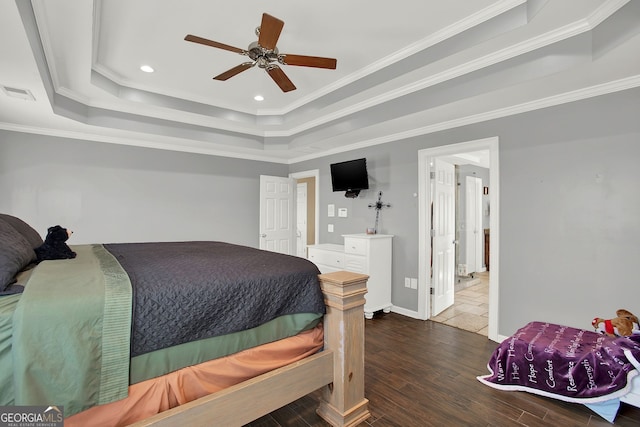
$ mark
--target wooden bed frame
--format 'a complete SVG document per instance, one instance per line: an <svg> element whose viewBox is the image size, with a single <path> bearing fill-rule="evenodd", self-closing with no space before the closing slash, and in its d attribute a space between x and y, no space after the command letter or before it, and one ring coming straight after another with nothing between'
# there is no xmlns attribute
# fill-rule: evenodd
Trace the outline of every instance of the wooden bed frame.
<svg viewBox="0 0 640 427"><path fill-rule="evenodd" d="M135 423L131 426L172 426L180 425L197 426L221 425L228 426L242 426L323 387L322 400L316 413L333 426L356 426L369 417L368 401L364 396L364 309L367 275L341 271L319 276L327 308L327 312L324 318L324 349L320 352L302 360L259 376L216 393L201 398Z"/></svg>

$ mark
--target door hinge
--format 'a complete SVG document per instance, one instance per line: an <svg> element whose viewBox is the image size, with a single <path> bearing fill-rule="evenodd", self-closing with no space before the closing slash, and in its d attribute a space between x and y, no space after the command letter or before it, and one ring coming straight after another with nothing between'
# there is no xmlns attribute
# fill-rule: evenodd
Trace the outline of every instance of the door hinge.
<svg viewBox="0 0 640 427"><path fill-rule="evenodd" d="M430 171L430 179L433 180L435 179L435 173L434 171Z"/></svg>
<svg viewBox="0 0 640 427"><path fill-rule="evenodd" d="M433 295L434 293L434 289L432 286L430 289L430 295Z"/></svg>

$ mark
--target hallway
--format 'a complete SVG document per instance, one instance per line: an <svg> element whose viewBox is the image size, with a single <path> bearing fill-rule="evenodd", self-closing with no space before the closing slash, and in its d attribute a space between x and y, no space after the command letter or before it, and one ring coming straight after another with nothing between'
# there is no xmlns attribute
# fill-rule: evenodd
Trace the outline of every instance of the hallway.
<svg viewBox="0 0 640 427"><path fill-rule="evenodd" d="M489 272L475 273L473 278L460 278L460 282L456 277L456 284L455 301L453 305L438 315L429 319L431 320L465 330L488 336L489 280Z"/></svg>

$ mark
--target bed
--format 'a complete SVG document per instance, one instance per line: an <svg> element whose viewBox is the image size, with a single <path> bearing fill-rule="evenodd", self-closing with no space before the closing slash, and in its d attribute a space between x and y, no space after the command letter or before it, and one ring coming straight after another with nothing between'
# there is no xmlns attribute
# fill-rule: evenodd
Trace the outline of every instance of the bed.
<svg viewBox="0 0 640 427"><path fill-rule="evenodd" d="M491 387L506 391L523 391L568 402L583 404L612 423L622 402L640 407L640 335L625 337L612 337L591 331L545 322L534 321L523 326L496 348L487 365L490 374L477 377L479 381Z"/></svg>
<svg viewBox="0 0 640 427"><path fill-rule="evenodd" d="M316 266L304 259L222 242L184 242L72 245L76 259L45 261L32 268L33 250L43 241L31 227L14 216L0 215L0 280L0 386L0 405L58 405L64 408L66 425L137 425L211 425L243 425L321 387L324 391L318 414L334 426L357 425L369 416L368 402L364 397L364 336L363 309L367 276L344 272L319 275Z"/></svg>

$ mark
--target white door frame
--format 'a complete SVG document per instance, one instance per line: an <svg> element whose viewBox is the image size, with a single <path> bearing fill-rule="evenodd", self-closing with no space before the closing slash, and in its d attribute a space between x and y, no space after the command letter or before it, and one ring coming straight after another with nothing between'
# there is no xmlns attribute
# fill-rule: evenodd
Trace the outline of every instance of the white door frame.
<svg viewBox="0 0 640 427"><path fill-rule="evenodd" d="M306 259L307 247L307 208L308 204L307 197L307 182L297 182L296 187L296 255Z"/></svg>
<svg viewBox="0 0 640 427"><path fill-rule="evenodd" d="M429 261L431 257L430 235L431 213L429 208L432 198L429 182L430 174L432 170L430 163L432 158L440 156L457 154L488 149L490 153L490 181L489 185L490 207L490 228L491 232L490 247L490 278L489 303L488 338L498 342L499 272L499 157L499 143L498 136L484 139L419 150L418 155L419 180L418 184L419 194L419 233L418 318L425 320L430 318L430 266Z"/></svg>
<svg viewBox="0 0 640 427"><path fill-rule="evenodd" d="M313 177L315 178L315 244L319 244L319 234L320 228L319 224L320 218L320 204L319 197L320 193L319 170L315 169L316 170L311 170L292 173L288 174L290 178L299 179Z"/></svg>

